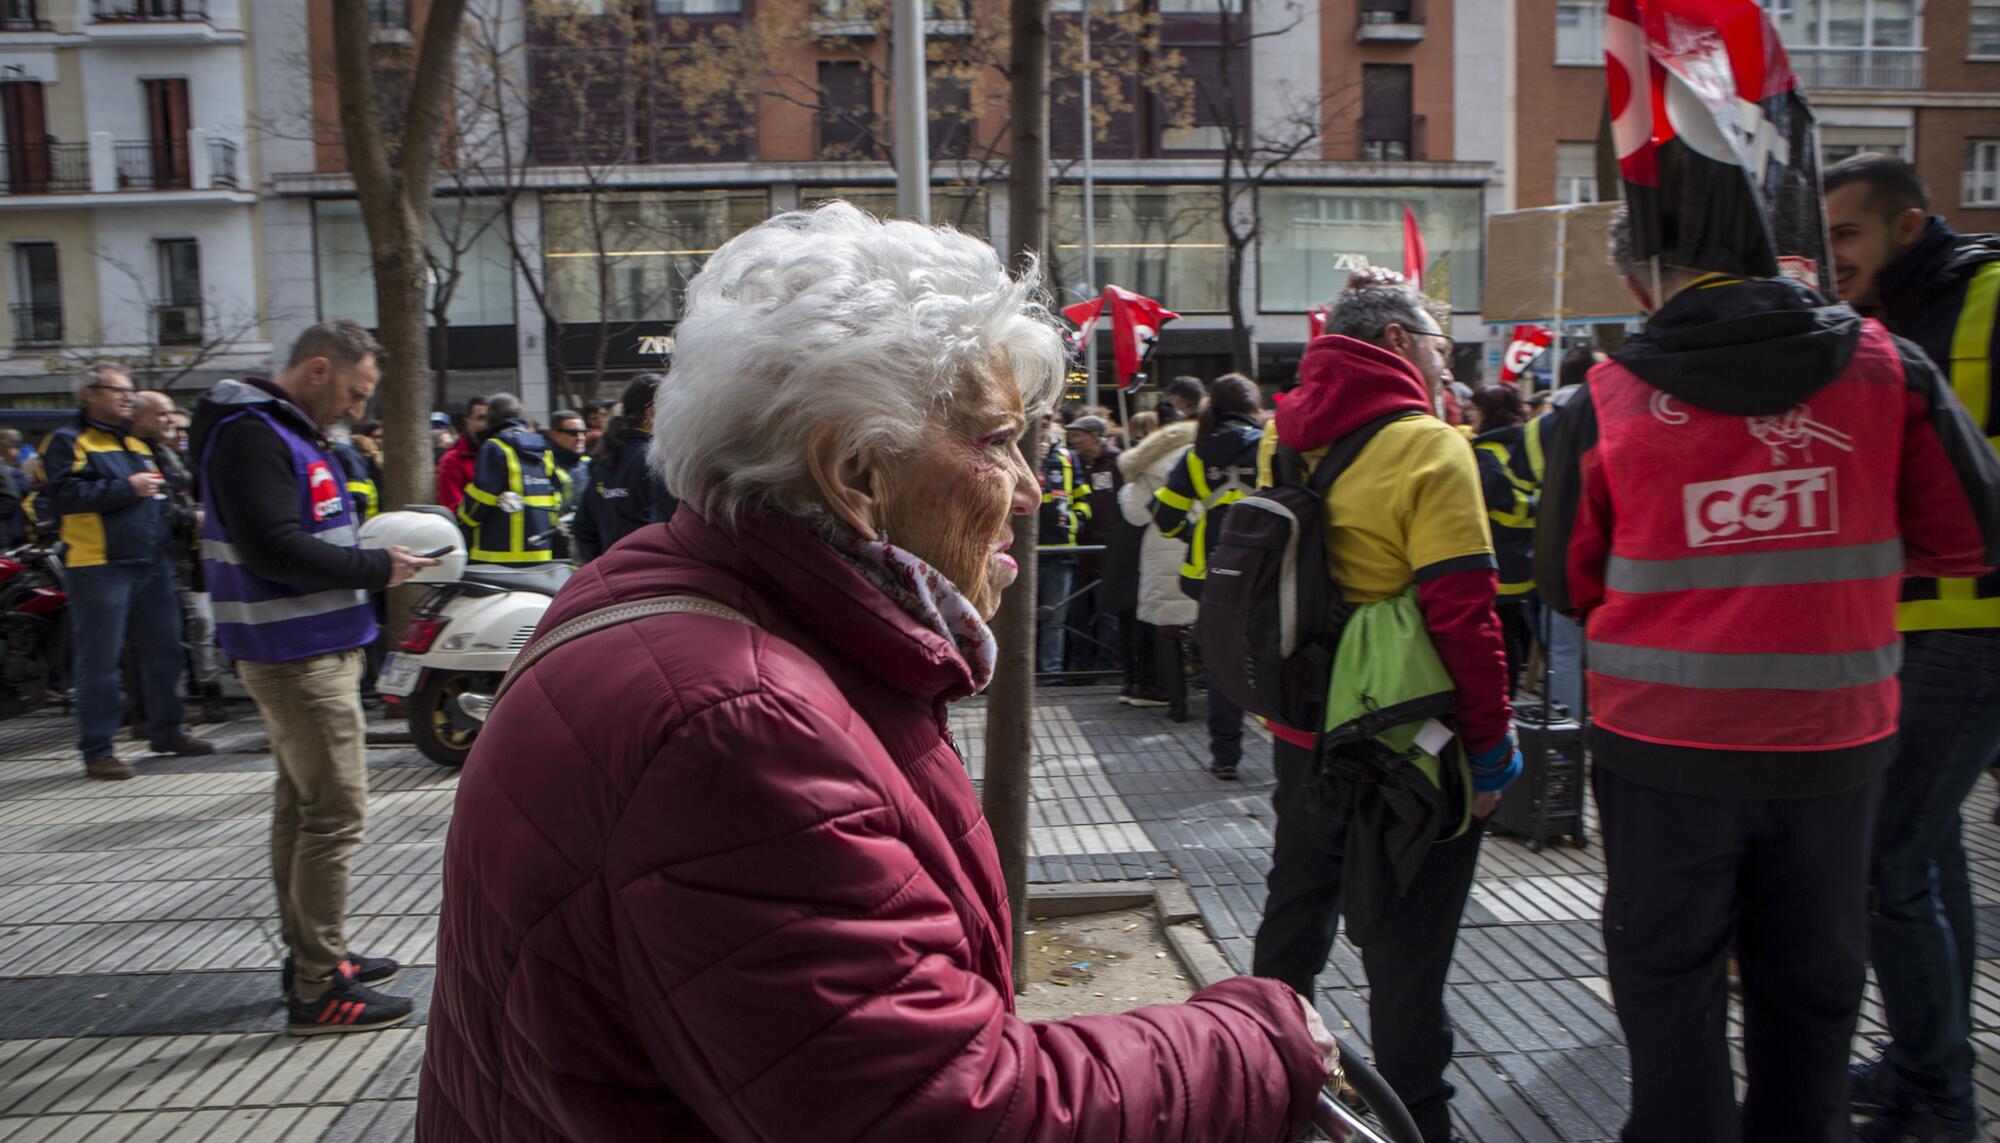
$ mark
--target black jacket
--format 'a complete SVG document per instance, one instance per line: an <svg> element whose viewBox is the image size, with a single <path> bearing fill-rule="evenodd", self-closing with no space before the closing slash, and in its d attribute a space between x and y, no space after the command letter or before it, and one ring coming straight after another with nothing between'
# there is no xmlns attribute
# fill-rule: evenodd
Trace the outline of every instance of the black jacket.
<svg viewBox="0 0 2000 1143"><path fill-rule="evenodd" d="M268 379L248 376L240 381L222 381L197 407L191 429L191 450L199 466L197 476L210 510L219 513L222 528L257 576L298 587L312 589L356 588L371 591L385 590L393 567L387 551L342 547L322 541L300 529L298 482L289 447L269 426L255 416L239 416L217 430L217 421L243 407L240 403L220 403L210 398L225 386L250 386L262 391L265 410L292 423L303 433L327 443L305 412Z"/></svg>
<svg viewBox="0 0 2000 1143"><path fill-rule="evenodd" d="M2000 261L2000 235L1956 235L1942 219L1933 215L1917 243L1878 272L1877 287L1881 308L1877 315L1892 332L1919 345L1953 383L1953 341L1966 307L1973 275L1983 266ZM2000 385L2000 320L1992 320L1992 335L1984 348L1988 361L1985 423L1980 427L1989 439L2000 438L2000 401L1993 390ZM1939 619L1954 624L1973 622L1991 627L2000 611L1991 601L2000 599L2000 570L1978 579L1973 594L1982 603L1962 618L1952 614ZM1939 580L1910 576L1904 583L1903 601L1921 607L1940 598Z"/></svg>
<svg viewBox="0 0 2000 1143"><path fill-rule="evenodd" d="M589 477L577 507L573 528L581 561L594 559L628 534L649 523L669 521L678 503L653 473L649 458L652 433L623 427L611 430L610 449L602 450L585 471Z"/></svg>
<svg viewBox="0 0 2000 1143"><path fill-rule="evenodd" d="M1473 444L1499 572L1501 603L1516 601L1532 589L1535 495L1532 486L1515 472L1516 458L1525 455L1525 427L1511 424L1480 435Z"/></svg>

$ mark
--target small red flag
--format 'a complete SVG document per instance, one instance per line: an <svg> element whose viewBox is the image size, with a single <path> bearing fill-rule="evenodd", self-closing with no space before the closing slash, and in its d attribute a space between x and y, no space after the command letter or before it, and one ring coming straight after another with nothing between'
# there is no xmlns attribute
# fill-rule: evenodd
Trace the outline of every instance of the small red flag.
<svg viewBox="0 0 2000 1143"><path fill-rule="evenodd" d="M1330 311L1329 307L1322 305L1318 305L1310 308L1307 313L1309 329L1309 339L1323 336Z"/></svg>
<svg viewBox="0 0 2000 1143"><path fill-rule="evenodd" d="M1410 207L1406 202L1403 214L1403 276L1412 287L1421 290L1424 270L1428 263L1427 250L1420 228Z"/></svg>
<svg viewBox="0 0 2000 1143"><path fill-rule="evenodd" d="M1161 327L1180 316L1154 300L1116 286L1106 286L1104 297L1109 299L1113 326L1116 373L1120 388L1130 391L1150 347L1158 338Z"/></svg>
<svg viewBox="0 0 2000 1143"><path fill-rule="evenodd" d="M1524 324L1515 326L1509 343L1503 355L1500 379L1509 384L1517 383L1530 367L1553 342L1551 330L1541 326Z"/></svg>

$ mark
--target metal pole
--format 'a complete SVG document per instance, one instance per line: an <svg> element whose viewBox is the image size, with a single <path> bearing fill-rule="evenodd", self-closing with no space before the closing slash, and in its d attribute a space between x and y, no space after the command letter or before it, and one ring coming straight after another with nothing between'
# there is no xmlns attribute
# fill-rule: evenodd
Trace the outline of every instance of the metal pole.
<svg viewBox="0 0 2000 1143"><path fill-rule="evenodd" d="M926 42L924 0L893 0L893 50L895 117L894 143L897 161L897 214L902 217L928 223L930 219L930 165L928 145Z"/></svg>
<svg viewBox="0 0 2000 1143"><path fill-rule="evenodd" d="M1093 157L1094 146L1093 91L1091 68L1091 37L1092 5L1086 1L1082 15L1083 41L1081 89L1083 202L1082 225L1082 251L1086 296L1101 296L1099 284L1095 282L1094 203L1094 180ZM1097 326L1093 325L1086 349L1086 405L1095 406L1099 403ZM1100 310L1100 320L1109 317Z"/></svg>

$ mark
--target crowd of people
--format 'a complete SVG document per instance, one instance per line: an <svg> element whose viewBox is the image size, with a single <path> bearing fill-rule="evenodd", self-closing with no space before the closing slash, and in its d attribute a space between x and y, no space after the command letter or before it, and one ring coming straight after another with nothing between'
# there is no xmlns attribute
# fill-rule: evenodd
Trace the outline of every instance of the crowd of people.
<svg viewBox="0 0 2000 1143"><path fill-rule="evenodd" d="M465 768L446 852L438 968L418 1117L426 1139L677 1137L1110 1138L1284 1139L1302 1124L1335 1056L1312 996L1343 921L1368 977L1374 1059L1429 1143L1451 1140L1447 981L1488 818L1525 771L1512 704L1526 695L1584 716L1608 874L1602 926L1611 994L1632 1055L1628 1141L1849 1139L1957 1143L1978 1137L1970 1021L1974 933L1959 806L2000 754L2000 321L2000 239L1953 234L1907 163L1864 154L1825 177L1839 299L1745 262L1684 267L1641 257L1628 219L1613 225L1613 259L1645 323L1615 348L1567 348L1551 394L1455 380L1453 342L1425 296L1392 272L1356 272L1281 394L1240 375L1176 378L1132 415L1057 403L1068 364L1033 274L1010 275L989 245L947 229L875 220L841 203L779 216L724 244L691 283L671 372L635 378L618 401L531 421L512 393L479 398L436 429L438 499L463 526L471 559L502 565L578 562ZM382 503L380 424L363 420L384 352L352 321L307 330L277 377L221 382L189 417L109 366L80 382L78 419L34 448L0 433L0 507L58 522L71 579L79 746L91 778L133 777L111 746L131 692L154 751L198 755L181 694L212 695L222 660L192 652L212 636L270 726L278 766L273 853L292 1032L369 1031L408 1019L411 1000L380 991L400 970L345 943L346 883L367 803L361 695L382 592L434 561L401 548L362 550L357 529ZM1123 703L1186 718L1202 689L1214 778L1240 777L1248 693L1190 635L1216 614L1245 501L1304 486L1326 583L1371 656L1433 675L1438 693L1355 720L1306 724L1271 717L1277 834L1251 972L1173 1006L1030 1026L1013 1014L1009 908L994 849L942 710L986 686L998 652L987 624L1016 573L1011 518L1038 514L1036 668L1052 682L1115 675ZM1329 783L1404 782L1433 810L1398 864L1374 811L1328 809ZM1881 986L1889 1038L1865 1065L1848 1066L1868 966ZM1747 1084L1739 1106L1726 1034L1733 963L1742 998Z"/></svg>

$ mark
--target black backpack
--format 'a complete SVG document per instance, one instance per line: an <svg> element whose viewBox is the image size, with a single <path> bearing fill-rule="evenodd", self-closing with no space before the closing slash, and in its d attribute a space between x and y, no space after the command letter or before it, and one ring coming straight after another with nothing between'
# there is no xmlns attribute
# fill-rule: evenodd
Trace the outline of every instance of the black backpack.
<svg viewBox="0 0 2000 1143"><path fill-rule="evenodd" d="M1296 730L1318 733L1337 639L1348 609L1328 576L1326 561L1326 494L1380 428L1416 413L1406 409L1377 419L1340 438L1308 476L1303 455L1280 445L1273 457L1273 484L1233 504L1209 561L1196 632L1211 685L1244 710Z"/></svg>

